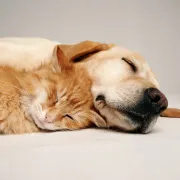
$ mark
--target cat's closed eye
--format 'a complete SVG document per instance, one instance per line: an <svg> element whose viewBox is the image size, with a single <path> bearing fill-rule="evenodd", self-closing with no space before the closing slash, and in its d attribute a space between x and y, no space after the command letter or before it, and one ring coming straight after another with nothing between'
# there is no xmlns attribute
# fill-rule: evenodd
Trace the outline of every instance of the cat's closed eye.
<svg viewBox="0 0 180 180"><path fill-rule="evenodd" d="M72 120L74 120L73 117L68 114L66 114L62 117L66 117Z"/></svg>

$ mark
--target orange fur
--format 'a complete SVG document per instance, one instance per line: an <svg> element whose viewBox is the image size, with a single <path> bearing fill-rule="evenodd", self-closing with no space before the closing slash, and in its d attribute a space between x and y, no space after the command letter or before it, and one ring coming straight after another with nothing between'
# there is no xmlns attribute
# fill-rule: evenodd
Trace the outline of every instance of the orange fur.
<svg viewBox="0 0 180 180"><path fill-rule="evenodd" d="M84 128L95 124L98 126L104 126L104 121L93 109L93 100L90 92L91 82L85 69L80 67L76 67L71 63L66 58L60 48L56 48L57 58L55 69L60 72L53 72L52 67L48 65L42 65L40 68L33 72L18 71L9 67L0 67L0 102L1 100L0 109L0 132L6 134L14 134L36 132L44 130L65 130L63 129L71 130Z"/></svg>

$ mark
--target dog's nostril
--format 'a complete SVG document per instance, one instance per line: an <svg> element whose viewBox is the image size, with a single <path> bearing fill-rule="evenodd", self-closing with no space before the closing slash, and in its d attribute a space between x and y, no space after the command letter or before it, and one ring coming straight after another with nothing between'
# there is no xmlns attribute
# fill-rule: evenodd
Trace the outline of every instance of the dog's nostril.
<svg viewBox="0 0 180 180"><path fill-rule="evenodd" d="M96 97L96 101L105 101L105 96L103 95L99 95Z"/></svg>
<svg viewBox="0 0 180 180"><path fill-rule="evenodd" d="M161 98L160 95L156 95L154 98L153 100L152 98L153 102L157 102L156 103L160 101Z"/></svg>
<svg viewBox="0 0 180 180"><path fill-rule="evenodd" d="M149 98L152 102L157 103L161 100L162 97L163 99L163 95L158 89L154 88L150 88L147 90L147 94Z"/></svg>
<svg viewBox="0 0 180 180"><path fill-rule="evenodd" d="M149 106L150 104L150 107L152 107L156 113L160 113L166 109L168 105L168 103L167 99L163 93L157 89L155 88L150 88L148 89L147 89L145 94L147 94L145 95L149 97L147 98L151 101L148 102L150 102Z"/></svg>

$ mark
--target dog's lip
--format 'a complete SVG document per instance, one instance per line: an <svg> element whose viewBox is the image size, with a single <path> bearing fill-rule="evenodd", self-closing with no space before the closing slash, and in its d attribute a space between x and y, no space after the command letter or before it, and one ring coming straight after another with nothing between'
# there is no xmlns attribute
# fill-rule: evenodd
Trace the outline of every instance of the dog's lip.
<svg viewBox="0 0 180 180"><path fill-rule="evenodd" d="M103 104L102 108L103 107L106 105L114 109L118 112L125 115L130 116L128 117L140 118L141 120L147 118L147 117L142 114L139 114L139 113L128 109L120 105L117 105L119 106L112 104L114 103L107 103L105 99L103 100L99 100L98 102L99 104Z"/></svg>
<svg viewBox="0 0 180 180"><path fill-rule="evenodd" d="M130 121L138 124L142 124L142 123L146 118L141 114L137 113L133 111L131 111L121 106L118 106L118 107L112 104L113 103L108 103L104 100L100 100L96 101L96 103L100 109L106 107L104 106L108 106L108 107L113 109L117 112L124 116L129 117L127 118L131 120Z"/></svg>
<svg viewBox="0 0 180 180"><path fill-rule="evenodd" d="M117 111L121 113L125 114L129 116L136 117L140 117L138 118L144 119L145 117L145 116L134 111L132 111L122 107L119 107L115 109L117 110Z"/></svg>
<svg viewBox="0 0 180 180"><path fill-rule="evenodd" d="M129 108L124 108L123 106L119 106L115 105L112 103L108 103L104 100L98 100L100 101L96 101L96 104L97 102L100 108L104 108L105 106L109 106L108 107L113 109L118 112L122 115L128 117L128 119L132 122L130 123L136 124L137 128L130 130L122 128L120 129L130 133L135 133L146 134L146 130L147 130L149 125L147 125L151 122L152 118L158 117L157 116L156 114L149 116L148 114L146 115L140 114L134 111L127 109Z"/></svg>
<svg viewBox="0 0 180 180"><path fill-rule="evenodd" d="M140 113L130 109L126 108L121 105L114 104L113 102L107 102L104 98L103 100L101 99L97 101L96 100L96 104L101 105L101 109L102 108L106 106L110 106L108 107L112 108L118 112L128 116L131 117L138 118L142 120L144 119L148 119L149 118L149 114L140 114Z"/></svg>
<svg viewBox="0 0 180 180"><path fill-rule="evenodd" d="M137 126L138 127L127 132L131 133L135 133L146 134L150 132L151 131L147 131L147 130L149 127L151 123L152 122L157 120L158 116L154 114L155 115L150 116L146 115L148 116L143 116L142 114L142 116L133 112L126 110L127 111L122 110L122 112L119 108L118 112L122 113L126 116L128 117L131 122L136 124Z"/></svg>

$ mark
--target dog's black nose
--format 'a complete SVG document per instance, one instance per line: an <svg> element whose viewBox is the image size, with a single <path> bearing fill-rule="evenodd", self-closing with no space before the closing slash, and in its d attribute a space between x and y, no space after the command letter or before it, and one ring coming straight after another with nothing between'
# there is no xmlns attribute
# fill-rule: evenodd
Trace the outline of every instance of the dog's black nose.
<svg viewBox="0 0 180 180"><path fill-rule="evenodd" d="M166 109L168 105L168 103L167 99L164 94L157 89L155 88L149 88L145 90L145 102L152 112L153 113L158 113L156 114L160 113Z"/></svg>

